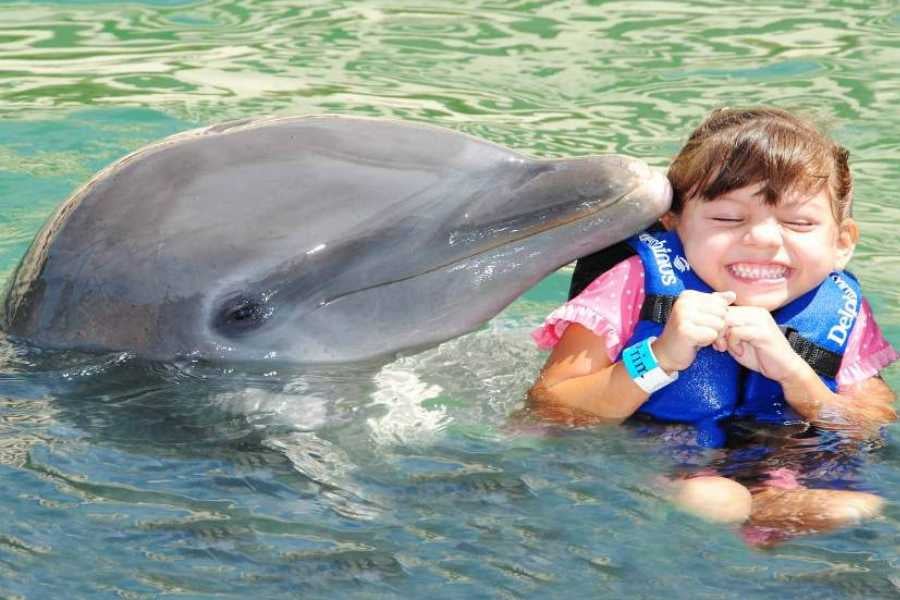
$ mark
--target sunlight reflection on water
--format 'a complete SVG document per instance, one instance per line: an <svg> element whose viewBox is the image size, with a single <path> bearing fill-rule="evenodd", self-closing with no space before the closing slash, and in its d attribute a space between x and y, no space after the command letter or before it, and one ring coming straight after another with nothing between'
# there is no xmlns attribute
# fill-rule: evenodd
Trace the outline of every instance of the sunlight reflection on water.
<svg viewBox="0 0 900 600"><path fill-rule="evenodd" d="M160 595L289 597L654 596L701 598L822 594L826 597L896 598L900 453L893 441L866 461L864 476L890 500L885 517L844 532L804 539L767 553L752 553L730 531L681 516L652 483L670 464L664 448L619 429L518 428L511 420L543 359L526 335L565 296L568 270L544 280L482 330L375 370L310 371L197 364L148 365L127 356L32 356L0 343L0 588L3 596L156 597ZM853 264L889 338L900 343L900 240L896 234L900 211L892 185L900 176L895 3L755 3L746 7L724 2L384 2L215 0L120 2L7 2L0 10L0 279L6 279L48 213L95 172L130 151L169 134L214 122L261 115L331 113L410 119L451 127L538 157L621 151L663 167L692 127L714 106L770 103L816 115L849 148L856 177L856 210L864 236ZM900 388L900 373L893 367L887 381Z"/></svg>

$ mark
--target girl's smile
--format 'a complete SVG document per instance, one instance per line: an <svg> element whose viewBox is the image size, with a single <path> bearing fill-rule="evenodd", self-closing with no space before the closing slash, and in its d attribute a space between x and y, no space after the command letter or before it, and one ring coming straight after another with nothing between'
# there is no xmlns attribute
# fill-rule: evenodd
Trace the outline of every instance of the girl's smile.
<svg viewBox="0 0 900 600"><path fill-rule="evenodd" d="M726 265L726 269L732 277L742 283L749 284L778 284L783 283L790 273L790 269L784 265L773 263L761 263L740 262Z"/></svg>

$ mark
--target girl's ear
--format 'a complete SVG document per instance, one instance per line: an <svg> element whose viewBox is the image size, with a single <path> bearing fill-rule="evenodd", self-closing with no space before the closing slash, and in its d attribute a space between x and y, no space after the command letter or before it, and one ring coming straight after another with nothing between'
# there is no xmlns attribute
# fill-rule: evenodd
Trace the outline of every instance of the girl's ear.
<svg viewBox="0 0 900 600"><path fill-rule="evenodd" d="M859 230L857 225L853 219L848 217L839 225L838 238L836 244L836 249L835 270L843 270L849 262L852 257L855 247L859 239Z"/></svg>
<svg viewBox="0 0 900 600"><path fill-rule="evenodd" d="M660 221L667 231L671 231L674 230L678 223L678 215L671 211L669 211L660 217Z"/></svg>

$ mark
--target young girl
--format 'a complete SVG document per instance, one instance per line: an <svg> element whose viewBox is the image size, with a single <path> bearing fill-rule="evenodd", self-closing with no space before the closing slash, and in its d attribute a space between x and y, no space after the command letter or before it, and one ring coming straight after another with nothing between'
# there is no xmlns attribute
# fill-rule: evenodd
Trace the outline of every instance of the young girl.
<svg viewBox="0 0 900 600"><path fill-rule="evenodd" d="M894 420L893 394L877 373L899 357L877 326L853 276L845 272L859 235L851 216L852 183L846 151L803 120L776 108L718 109L700 125L674 160L668 173L674 192L672 209L662 220L665 230L647 231L627 241L623 260L591 282L579 295L552 313L534 336L539 346L554 349L528 396L531 409L545 418L571 423L621 422L638 413L658 421L691 423L699 446L729 446L737 422L776 424L793 432L809 424L858 440ZM791 532L825 530L877 514L883 501L876 495L860 491L808 488L801 485L802 467L775 455L770 468L754 478L734 476L726 468L682 477L675 485L675 502L704 517Z"/></svg>

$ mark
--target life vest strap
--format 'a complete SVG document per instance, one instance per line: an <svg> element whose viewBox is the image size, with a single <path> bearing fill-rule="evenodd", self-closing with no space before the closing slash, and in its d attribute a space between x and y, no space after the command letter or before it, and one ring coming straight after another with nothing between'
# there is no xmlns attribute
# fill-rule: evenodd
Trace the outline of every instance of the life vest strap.
<svg viewBox="0 0 900 600"><path fill-rule="evenodd" d="M649 294L645 296L644 302L642 306L639 318L641 320L648 321L663 325L667 322L678 296Z"/></svg>
<svg viewBox="0 0 900 600"><path fill-rule="evenodd" d="M835 379L840 367L842 355L828 350L801 336L797 330L792 328L784 328L783 331L792 349L820 375L831 379Z"/></svg>
<svg viewBox="0 0 900 600"><path fill-rule="evenodd" d="M582 257L577 260L571 281L568 297L569 301L579 294L592 282L598 277L611 269L621 262L638 254L625 240L612 246ZM658 220L646 230L651 233L662 232L666 230Z"/></svg>
<svg viewBox="0 0 900 600"><path fill-rule="evenodd" d="M831 351L813 342L799 334L798 330L791 328L781 328L791 347L817 374L831 379L835 379L840 367L842 355ZM646 295L642 308L639 319L664 325L669 318L677 297L669 295Z"/></svg>
<svg viewBox="0 0 900 600"><path fill-rule="evenodd" d="M618 264L637 254L634 250L623 241L610 247L578 259L571 280L568 299L570 300L578 295L592 282L598 277Z"/></svg>

